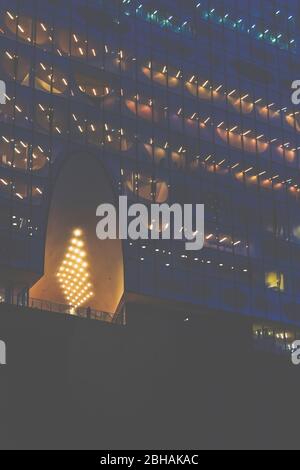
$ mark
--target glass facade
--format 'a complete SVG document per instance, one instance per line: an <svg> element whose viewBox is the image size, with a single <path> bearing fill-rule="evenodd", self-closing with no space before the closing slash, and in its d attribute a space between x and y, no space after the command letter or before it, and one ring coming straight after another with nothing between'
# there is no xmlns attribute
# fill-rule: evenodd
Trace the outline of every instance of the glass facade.
<svg viewBox="0 0 300 470"><path fill-rule="evenodd" d="M249 316L255 319L254 335L272 337L289 348L300 322L300 227L299 200L300 108L291 103L291 83L300 76L300 36L299 32L300 10L298 2L273 0L175 1L91 0L1 1L0 31L1 35L0 77L7 83L7 103L1 107L0 122L0 262L1 270L0 299L18 295L26 301L26 292L42 274L48 205L58 172L65 158L74 151L96 155L110 175L116 194L127 194L131 201L181 203L204 203L206 207L206 247L199 253L187 253L183 242L129 242L124 244L125 291L189 304L197 307ZM278 325L271 336L269 326L273 321Z"/></svg>

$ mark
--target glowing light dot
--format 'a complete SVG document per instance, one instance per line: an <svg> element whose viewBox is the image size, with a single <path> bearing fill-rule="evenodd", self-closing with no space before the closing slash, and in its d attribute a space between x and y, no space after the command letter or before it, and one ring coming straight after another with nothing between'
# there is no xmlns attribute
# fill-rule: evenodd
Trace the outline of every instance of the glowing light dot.
<svg viewBox="0 0 300 470"><path fill-rule="evenodd" d="M79 237L82 236L82 230L81 229L78 229L74 230L74 235L75 237Z"/></svg>

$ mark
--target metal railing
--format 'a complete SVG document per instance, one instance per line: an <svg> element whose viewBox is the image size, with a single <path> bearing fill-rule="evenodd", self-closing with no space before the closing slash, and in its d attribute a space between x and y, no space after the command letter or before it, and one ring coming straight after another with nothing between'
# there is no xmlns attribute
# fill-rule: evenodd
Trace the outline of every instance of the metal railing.
<svg viewBox="0 0 300 470"><path fill-rule="evenodd" d="M125 305L121 308L119 312L115 314L99 311L94 309L86 308L80 308L74 309L74 307L67 305L60 304L49 301L30 298L28 303L28 307L34 309L62 314L92 320L96 320L108 323L113 323L123 325L125 324Z"/></svg>

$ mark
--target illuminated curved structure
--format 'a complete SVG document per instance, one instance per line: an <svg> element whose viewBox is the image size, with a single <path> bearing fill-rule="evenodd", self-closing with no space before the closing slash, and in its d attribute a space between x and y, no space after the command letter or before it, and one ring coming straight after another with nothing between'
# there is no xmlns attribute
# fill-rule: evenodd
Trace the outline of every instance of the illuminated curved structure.
<svg viewBox="0 0 300 470"><path fill-rule="evenodd" d="M75 252L70 258L70 265L67 273L71 281L78 272L80 274L79 283L83 282L82 291L84 283L91 282L93 295L88 299L88 306L94 310L115 313L122 299L124 292L124 266L122 244L120 240L99 242L96 236L95 223L95 213L99 203L115 203L115 194L104 169L95 157L85 154L71 154L60 172L52 195L48 218L44 275L32 289L31 294L33 298L47 301L51 300L59 304L70 304L75 308L86 305L87 302L75 303L66 299L60 285L57 281L57 273L60 269L71 239L78 225L81 229L81 238L84 242L86 255L86 264L81 274L79 269L83 263L77 259ZM87 272L89 276L89 281L84 278ZM76 270L76 274L71 274L72 269Z"/></svg>
<svg viewBox="0 0 300 470"><path fill-rule="evenodd" d="M95 295L89 302L93 309L115 313L123 300L157 298L198 309L209 309L227 312L235 310L229 294L234 288L240 294L239 313L245 315L300 325L300 316L293 314L300 305L300 290L293 280L298 276L297 261L300 249L299 220L300 184L300 113L292 105L289 91L284 94L282 81L295 80L288 72L299 65L296 53L299 47L293 2L286 2L264 33L252 16L237 19L235 11L221 12L217 2L188 2L183 17L173 1L163 0L164 9L153 9L150 1L96 1L90 16L83 0L71 2L72 17L63 2L45 2L44 8L35 9L28 1L21 9L17 1L1 0L0 28L1 40L0 72L7 85L6 104L0 107L0 298L27 304L28 296L57 303L66 302L55 276L62 261L72 231L78 226L83 230ZM183 243L135 242L104 243L95 240L95 208L102 202L115 201L121 193L136 203L206 203L206 244L202 253L186 253ZM237 49L237 36L265 46L265 60ZM220 39L221 32L236 54L231 55ZM131 38L139 30L139 47ZM98 21L106 12L111 21ZM204 283L207 288L204 296L198 286ZM268 81L269 76L275 77L272 85ZM274 274L280 281L277 289ZM290 264L283 253L289 253Z"/></svg>

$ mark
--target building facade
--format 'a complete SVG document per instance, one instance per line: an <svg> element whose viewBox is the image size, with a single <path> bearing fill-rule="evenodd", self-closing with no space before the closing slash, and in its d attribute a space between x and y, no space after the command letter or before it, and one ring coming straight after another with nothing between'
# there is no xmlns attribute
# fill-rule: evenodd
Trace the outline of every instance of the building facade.
<svg viewBox="0 0 300 470"><path fill-rule="evenodd" d="M198 311L214 311L226 316L235 313L253 320L253 333L258 343L288 352L300 326L300 217L299 213L300 191L299 171L300 133L300 110L291 100L291 83L300 77L300 9L296 1L264 0L163 0L68 0L28 1L1 0L0 34L1 42L0 78L6 82L6 104L0 107L0 294L3 301L27 304L30 288L34 297L61 303L56 275L72 229L78 225L86 232L93 283L101 299L111 287L114 300L94 301L94 308L115 312L123 297L157 299ZM126 194L132 202L204 203L206 209L205 248L199 253L186 252L184 243L178 241L126 242L101 249L99 241L95 243L96 207L102 201L107 201ZM93 212L85 219L84 213L88 202ZM78 213L74 200L84 201ZM91 187L96 188L88 201ZM57 259L52 254L58 248Z"/></svg>

